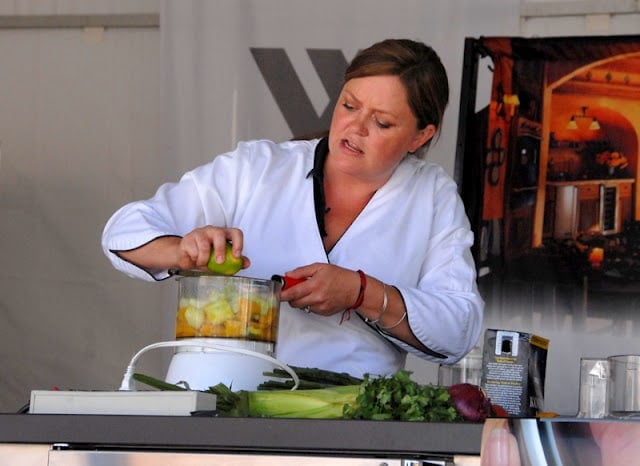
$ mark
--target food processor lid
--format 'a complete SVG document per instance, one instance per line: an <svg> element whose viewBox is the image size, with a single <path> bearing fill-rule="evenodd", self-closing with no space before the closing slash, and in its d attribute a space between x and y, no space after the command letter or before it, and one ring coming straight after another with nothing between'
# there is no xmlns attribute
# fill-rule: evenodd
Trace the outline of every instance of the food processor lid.
<svg viewBox="0 0 640 466"><path fill-rule="evenodd" d="M233 279L239 279L259 281L268 282L275 282L278 284L282 284L282 282L278 280L274 280L275 274L271 279L263 278L256 278L240 275L228 275L220 274L212 272L193 269L181 269L173 268L168 270L169 275L177 278L186 277L215 277Z"/></svg>
<svg viewBox="0 0 640 466"><path fill-rule="evenodd" d="M181 276L190 277L213 276L219 276L221 277L225 275L218 274L211 272L192 269L182 269L172 268L168 270L169 276Z"/></svg>

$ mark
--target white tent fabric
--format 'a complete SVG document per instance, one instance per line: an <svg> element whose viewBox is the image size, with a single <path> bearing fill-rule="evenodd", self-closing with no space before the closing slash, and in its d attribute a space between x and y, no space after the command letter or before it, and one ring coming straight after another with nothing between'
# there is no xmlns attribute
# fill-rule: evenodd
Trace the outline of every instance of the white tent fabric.
<svg viewBox="0 0 640 466"><path fill-rule="evenodd" d="M366 0L289 1L285 0L254 1L248 0L189 1L181 2L164 0L161 11L164 116L166 125L163 135L165 147L175 156L182 172L208 161L216 155L234 148L239 141L260 138L283 140L323 129L322 117L327 124L333 105L330 84L332 70L341 82L343 70L334 65L342 59L346 65L361 48L388 37L403 37L425 41L437 50L449 73L451 96L440 138L429 155L452 174L454 165L464 38L483 34L482 25L494 22L497 15L502 18L504 31L516 35L518 26L518 1L443 1L400 0L392 2L373 2ZM424 382L436 382L437 366L411 357L408 362L415 378ZM318 126L299 129L295 124L308 119L316 119ZM259 62L257 49L269 55L272 59L266 65ZM268 65L279 68L271 79L265 69ZM298 85L302 86L304 95L300 96ZM330 64L321 61L320 53ZM311 105L305 105L305 96Z"/></svg>
<svg viewBox="0 0 640 466"><path fill-rule="evenodd" d="M427 41L439 51L450 74L452 95L442 136L431 156L452 173L453 169L464 38L502 35L543 36L638 33L638 13L625 14L611 2L612 15L593 14L596 2L495 0L69 0L17 0L0 2L0 16L29 15L92 15L161 13L161 29L109 28L105 30L0 28L0 391L0 412L13 412L28 400L30 390L54 387L80 389L115 389L128 360L141 346L173 337L176 290L171 280L160 284L135 281L113 270L100 251L99 237L106 218L126 201L149 196L162 181L175 180L182 172L249 138L286 139L294 135L261 73L249 48L285 50L318 119L325 112L330 99L308 53L314 50L338 51L347 61L360 48L387 36L413 37ZM548 409L570 414L577 402L577 360L585 353L633 352L635 319L608 324L597 318L589 325L565 310L544 319L524 305L492 317L501 328L534 329L554 341L548 369ZM161 375L169 355L148 353L141 361L141 371ZM520 19L519 13L563 10L570 3L576 15L532 16ZM435 368L418 366L414 375L435 381ZM481 67L487 86L490 78L486 62ZM481 98L476 108L488 104Z"/></svg>
<svg viewBox="0 0 640 466"><path fill-rule="evenodd" d="M453 171L461 68L464 37L483 35L483 25L494 23L496 16L500 16L502 32L516 34L518 26L518 1L445 1L402 0L391 2L373 2L365 0L288 1L284 0L255 1L247 0L188 1L180 2L166 0L162 2L161 19L165 115L168 119L165 133L167 148L178 157L181 169L186 170L234 147L241 140L260 138L280 140L299 135L287 124L279 107L282 103L275 100L252 55L251 49L277 49L286 54L318 117L330 109L330 98L310 57L314 50L336 51L348 62L359 49L388 37L404 37L426 41L438 51L449 73L451 89L451 100L438 150L432 156L447 169ZM289 76L284 70L280 76L287 81ZM305 118L301 111L297 118Z"/></svg>
<svg viewBox="0 0 640 466"><path fill-rule="evenodd" d="M331 98L325 88L328 65L320 75L314 65L326 55L311 57L309 51L329 51L329 57L351 59L359 48L386 37L409 37L426 41L439 51L450 74L452 96L443 133L431 157L453 172L463 37L495 34L496 30L515 35L518 29L518 0L396 0L388 3L365 0L260 0L161 0L159 29L105 30L103 36L76 29L0 30L0 251L0 316L0 412L13 412L29 399L30 390L57 386L64 389L117 389L128 360L137 350L153 342L173 338L176 286L170 281L157 284L133 280L112 269L100 251L100 233L108 216L123 203L151 195L160 183L178 178L184 171L234 147L239 140L256 138L287 139L295 135L278 104L250 49L284 51L302 87L317 120L326 114ZM19 14L87 13L72 9L78 2L21 2ZM141 371L161 376L169 355L146 356ZM102 14L106 8L114 2L97 2Z"/></svg>
<svg viewBox="0 0 640 466"><path fill-rule="evenodd" d="M161 291L146 284L130 282L111 269L100 248L100 232L111 211L132 197L149 196L162 173L156 171L148 177L147 167L161 159L158 140L160 123L158 104L159 33L157 29L107 31L102 42L86 42L83 30L65 29L57 30L0 30L0 138L3 144L0 165L0 310L2 321L0 328L0 409L15 410L29 399L30 389L65 388L113 388L119 386L119 377L136 348L160 337L171 322L171 317L154 309L162 305Z"/></svg>

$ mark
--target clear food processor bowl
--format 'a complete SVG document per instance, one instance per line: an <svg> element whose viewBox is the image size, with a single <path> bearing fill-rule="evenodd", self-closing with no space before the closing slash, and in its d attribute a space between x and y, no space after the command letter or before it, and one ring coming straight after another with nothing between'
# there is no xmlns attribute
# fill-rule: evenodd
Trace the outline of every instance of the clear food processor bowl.
<svg viewBox="0 0 640 466"><path fill-rule="evenodd" d="M219 276L196 272L180 272L175 275L179 282L179 294L176 321L176 338L210 338L237 339L273 343L277 342L281 284L275 281L234 276Z"/></svg>

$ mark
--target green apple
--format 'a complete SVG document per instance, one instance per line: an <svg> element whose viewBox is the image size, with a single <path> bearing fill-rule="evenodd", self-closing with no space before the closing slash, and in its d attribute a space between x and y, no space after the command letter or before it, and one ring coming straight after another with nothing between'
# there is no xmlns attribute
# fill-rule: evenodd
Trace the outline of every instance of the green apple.
<svg viewBox="0 0 640 466"><path fill-rule="evenodd" d="M227 242L225 252L225 261L222 263L217 263L215 259L214 250L212 253L207 264L207 268L213 273L223 275L230 276L235 274L242 269L244 262L244 257L237 257L233 256L231 244Z"/></svg>

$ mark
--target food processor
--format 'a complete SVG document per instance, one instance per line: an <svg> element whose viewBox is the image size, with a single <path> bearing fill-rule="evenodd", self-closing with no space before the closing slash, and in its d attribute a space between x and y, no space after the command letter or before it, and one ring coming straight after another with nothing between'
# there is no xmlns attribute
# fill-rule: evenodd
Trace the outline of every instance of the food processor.
<svg viewBox="0 0 640 466"><path fill-rule="evenodd" d="M256 390L268 377L263 373L272 371L277 367L284 369L293 379L295 389L299 381L294 371L285 364L274 358L275 346L277 340L280 304L279 296L283 284L276 280L268 280L236 276L225 276L197 271L171 271L172 275L179 281L179 292L176 319L176 340L155 343L140 350L131 361L127 373L132 375L137 358L147 350L162 347L175 347L165 378L166 382L182 385L191 390L205 391L210 387L222 383L233 390ZM121 389L132 389L126 374Z"/></svg>

